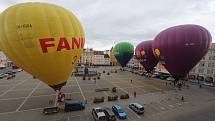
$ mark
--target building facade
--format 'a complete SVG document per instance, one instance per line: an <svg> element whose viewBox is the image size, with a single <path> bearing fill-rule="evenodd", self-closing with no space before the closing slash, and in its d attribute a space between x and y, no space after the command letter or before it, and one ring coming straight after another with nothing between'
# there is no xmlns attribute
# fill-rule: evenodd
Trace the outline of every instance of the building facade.
<svg viewBox="0 0 215 121"><path fill-rule="evenodd" d="M0 68L11 67L13 65L12 61L9 60L1 50L0 53Z"/></svg>
<svg viewBox="0 0 215 121"><path fill-rule="evenodd" d="M110 58L110 65L112 66L116 66L117 65L117 61L113 53L113 46L110 51L110 56L109 54Z"/></svg>
<svg viewBox="0 0 215 121"><path fill-rule="evenodd" d="M197 79L198 81L198 78L202 79L202 81L207 81L211 82L212 80L214 83L215 77L215 43L212 43L208 51L208 52L202 59L189 73L190 78Z"/></svg>
<svg viewBox="0 0 215 121"><path fill-rule="evenodd" d="M105 62L104 53L103 51L94 51L94 54L93 65L104 65Z"/></svg>
<svg viewBox="0 0 215 121"><path fill-rule="evenodd" d="M92 48L88 48L84 49L82 54L78 61L78 64L89 65L87 66L94 65L107 65L107 66L111 65L111 57L110 59L111 52L110 50L100 51L93 50Z"/></svg>
<svg viewBox="0 0 215 121"><path fill-rule="evenodd" d="M127 67L139 69L141 70L144 69L143 67L136 58L134 55L129 62L128 61Z"/></svg>
<svg viewBox="0 0 215 121"><path fill-rule="evenodd" d="M1 50L0 52L0 68L3 68L7 66L7 58Z"/></svg>
<svg viewBox="0 0 215 121"><path fill-rule="evenodd" d="M110 61L110 57L109 54L104 54L104 60L105 58L104 63L104 65L111 65Z"/></svg>
<svg viewBox="0 0 215 121"><path fill-rule="evenodd" d="M87 49L83 49L83 52L79 60L78 59L78 63L86 65L93 65L94 59L93 61L94 57L94 52L92 48L85 48Z"/></svg>

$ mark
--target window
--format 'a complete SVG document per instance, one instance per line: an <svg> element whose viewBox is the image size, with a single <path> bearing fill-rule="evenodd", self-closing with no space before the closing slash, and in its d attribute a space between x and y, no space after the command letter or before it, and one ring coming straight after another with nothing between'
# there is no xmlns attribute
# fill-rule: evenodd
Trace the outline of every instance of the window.
<svg viewBox="0 0 215 121"><path fill-rule="evenodd" d="M204 67L205 66L205 62L200 62L199 65L199 67Z"/></svg>
<svg viewBox="0 0 215 121"><path fill-rule="evenodd" d="M208 62L208 67L214 67L214 62Z"/></svg>
<svg viewBox="0 0 215 121"><path fill-rule="evenodd" d="M208 69L207 72L207 74L211 74L209 75L213 74L213 69Z"/></svg>
<svg viewBox="0 0 215 121"><path fill-rule="evenodd" d="M207 73L208 74L210 74L210 70L208 68Z"/></svg>
<svg viewBox="0 0 215 121"><path fill-rule="evenodd" d="M199 73L204 73L204 69L201 68L199 69L198 70Z"/></svg>
<svg viewBox="0 0 215 121"><path fill-rule="evenodd" d="M208 62L208 67L211 67L211 62Z"/></svg>
<svg viewBox="0 0 215 121"><path fill-rule="evenodd" d="M215 71L214 67L213 70L212 68L213 72L215 72ZM215 74L215 73L214 73L214 74Z"/></svg>

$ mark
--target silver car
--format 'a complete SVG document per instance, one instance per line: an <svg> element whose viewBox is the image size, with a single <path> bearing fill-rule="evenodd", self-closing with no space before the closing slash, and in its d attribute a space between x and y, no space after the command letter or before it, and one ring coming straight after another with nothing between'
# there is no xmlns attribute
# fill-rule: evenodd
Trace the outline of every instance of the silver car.
<svg viewBox="0 0 215 121"><path fill-rule="evenodd" d="M92 114L95 121L107 121L106 116L104 111L105 110L100 107L97 107L92 109Z"/></svg>
<svg viewBox="0 0 215 121"><path fill-rule="evenodd" d="M129 106L130 110L131 109L138 114L143 114L144 112L144 106L138 103L130 103Z"/></svg>

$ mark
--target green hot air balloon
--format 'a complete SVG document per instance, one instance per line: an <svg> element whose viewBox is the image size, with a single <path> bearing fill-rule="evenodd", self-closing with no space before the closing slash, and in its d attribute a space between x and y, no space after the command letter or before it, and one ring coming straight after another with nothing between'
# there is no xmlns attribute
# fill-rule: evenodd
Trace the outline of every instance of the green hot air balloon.
<svg viewBox="0 0 215 121"><path fill-rule="evenodd" d="M114 46L113 53L117 60L121 65L123 67L127 66L126 65L130 60L133 56L134 52L134 48L133 45L127 42L121 42L119 43Z"/></svg>

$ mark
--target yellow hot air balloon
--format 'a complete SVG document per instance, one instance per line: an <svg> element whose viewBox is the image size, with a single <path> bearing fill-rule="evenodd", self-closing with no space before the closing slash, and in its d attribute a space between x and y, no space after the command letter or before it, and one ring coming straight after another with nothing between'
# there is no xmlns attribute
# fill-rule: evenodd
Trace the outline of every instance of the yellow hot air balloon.
<svg viewBox="0 0 215 121"><path fill-rule="evenodd" d="M82 27L75 15L70 12L62 7L57 6L52 4L44 3L21 3L8 8L3 12L1 13L0 20L0 47L9 59L13 61L15 64L36 77L56 90L60 90L61 88L66 82L70 74L74 67L77 60L80 56L83 50L84 44L85 43L84 34Z"/></svg>

